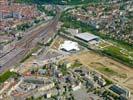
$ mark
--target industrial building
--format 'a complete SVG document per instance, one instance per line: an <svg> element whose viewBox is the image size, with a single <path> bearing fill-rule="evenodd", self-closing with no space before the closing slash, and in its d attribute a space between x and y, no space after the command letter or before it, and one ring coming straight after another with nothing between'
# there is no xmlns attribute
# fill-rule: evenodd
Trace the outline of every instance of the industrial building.
<svg viewBox="0 0 133 100"><path fill-rule="evenodd" d="M112 84L109 88L109 92L110 91L123 98L123 97L128 98L130 98L131 94L130 91L125 88L120 86L116 84L113 85ZM123 99L121 100L125 100L127 99Z"/></svg>
<svg viewBox="0 0 133 100"><path fill-rule="evenodd" d="M62 50L69 52L73 51L77 51L80 50L78 46L78 43L71 41L64 41L64 43L60 45L59 49Z"/></svg>
<svg viewBox="0 0 133 100"><path fill-rule="evenodd" d="M82 33L75 35L75 37L86 42L97 41L98 42L100 38L97 36L90 33L84 32L86 33Z"/></svg>

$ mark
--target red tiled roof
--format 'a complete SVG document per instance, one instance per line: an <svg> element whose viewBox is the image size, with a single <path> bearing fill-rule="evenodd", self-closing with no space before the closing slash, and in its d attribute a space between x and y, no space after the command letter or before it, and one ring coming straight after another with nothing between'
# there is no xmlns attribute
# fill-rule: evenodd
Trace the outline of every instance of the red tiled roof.
<svg viewBox="0 0 133 100"><path fill-rule="evenodd" d="M36 9L36 7L34 6L25 5L14 3L14 4L9 6L8 4L0 4L0 12L2 12L4 14L11 13L12 12L19 13L25 17L26 18L32 18L36 17L37 14L38 16Z"/></svg>

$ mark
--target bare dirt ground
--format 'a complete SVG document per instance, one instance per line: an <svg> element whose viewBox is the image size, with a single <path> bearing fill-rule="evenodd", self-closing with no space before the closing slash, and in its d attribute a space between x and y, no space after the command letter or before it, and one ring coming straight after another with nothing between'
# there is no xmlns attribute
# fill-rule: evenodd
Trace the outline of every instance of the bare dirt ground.
<svg viewBox="0 0 133 100"><path fill-rule="evenodd" d="M57 37L51 46L52 49L54 49L58 50L60 45L65 41L65 39L61 37Z"/></svg>
<svg viewBox="0 0 133 100"><path fill-rule="evenodd" d="M71 56L71 57L66 58L67 60L72 61L76 60L78 59L81 63L90 68L97 71L102 74L104 75L115 82L120 84L121 85L126 87L132 91L133 93L133 69L128 67L128 66L121 64L120 63L113 60L107 57L99 55L98 54L91 51L84 51L80 53L81 54Z"/></svg>

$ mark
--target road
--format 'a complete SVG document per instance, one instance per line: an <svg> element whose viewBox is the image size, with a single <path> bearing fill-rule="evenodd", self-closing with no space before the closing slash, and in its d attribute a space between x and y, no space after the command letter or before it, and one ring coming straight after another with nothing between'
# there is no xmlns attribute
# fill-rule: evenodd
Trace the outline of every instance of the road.
<svg viewBox="0 0 133 100"><path fill-rule="evenodd" d="M56 11L57 9L57 15L50 21L49 22L47 25L45 25L33 30L34 31L29 31L31 32L27 34L29 35L23 36L25 37L20 40L20 42L19 40L16 44L13 50L6 55L1 58L0 59L0 64L2 67L0 69L0 74L6 70L10 69L13 65L19 63L29 51L37 46L38 41L40 41L42 39L47 42L50 38L54 36L56 30L56 26L57 26L60 15L61 14L59 9L57 7Z"/></svg>

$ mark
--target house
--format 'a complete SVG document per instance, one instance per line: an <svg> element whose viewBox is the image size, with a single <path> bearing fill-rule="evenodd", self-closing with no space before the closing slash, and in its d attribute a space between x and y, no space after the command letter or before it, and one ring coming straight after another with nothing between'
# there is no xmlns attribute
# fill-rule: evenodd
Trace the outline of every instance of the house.
<svg viewBox="0 0 133 100"><path fill-rule="evenodd" d="M46 82L48 83L44 83L44 86L38 89L38 91L44 91L52 89L55 85L53 82Z"/></svg>
<svg viewBox="0 0 133 100"><path fill-rule="evenodd" d="M27 77L24 79L24 82L28 83L37 84L44 84L44 80L40 79L33 78Z"/></svg>
<svg viewBox="0 0 133 100"><path fill-rule="evenodd" d="M98 80L102 79L101 75L97 74L95 74L94 77L94 81L98 81Z"/></svg>
<svg viewBox="0 0 133 100"><path fill-rule="evenodd" d="M86 87L90 88L94 88L95 86L95 82L89 79L87 79L86 82Z"/></svg>
<svg viewBox="0 0 133 100"><path fill-rule="evenodd" d="M8 2L8 0L0 0L0 4L7 4Z"/></svg>
<svg viewBox="0 0 133 100"><path fill-rule="evenodd" d="M46 70L42 69L39 69L38 72L40 75L45 75L46 74Z"/></svg>
<svg viewBox="0 0 133 100"><path fill-rule="evenodd" d="M44 95L46 99L47 98L51 98L52 94L50 93L48 93Z"/></svg>
<svg viewBox="0 0 133 100"><path fill-rule="evenodd" d="M104 79L100 79L99 78L98 83L100 86L105 86L106 85L106 81Z"/></svg>
<svg viewBox="0 0 133 100"><path fill-rule="evenodd" d="M54 88L54 89L47 90L42 92L43 91L38 91L37 93L32 96L36 99L40 97L43 97L44 96L43 100L50 98L51 98L51 96L57 95L58 92L57 89Z"/></svg>
<svg viewBox="0 0 133 100"><path fill-rule="evenodd" d="M72 90L75 91L80 89L81 87L81 83L76 84L72 85Z"/></svg>

